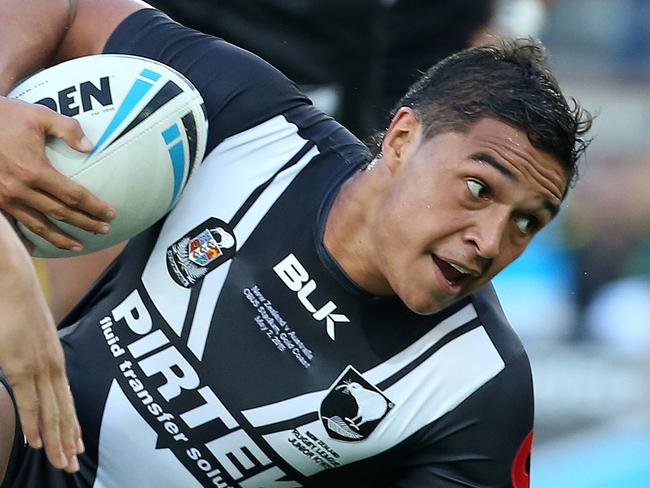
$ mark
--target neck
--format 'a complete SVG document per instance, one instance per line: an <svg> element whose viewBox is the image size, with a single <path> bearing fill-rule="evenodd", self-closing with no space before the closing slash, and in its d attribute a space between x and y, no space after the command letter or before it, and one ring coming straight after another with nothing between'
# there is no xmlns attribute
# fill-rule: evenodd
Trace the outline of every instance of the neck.
<svg viewBox="0 0 650 488"><path fill-rule="evenodd" d="M378 161L372 163L370 167L357 173L342 186L327 217L324 235L324 246L354 283L371 294L380 295L394 294L389 284L380 272L374 258L376 254L374 250L375 244L371 231L377 215L376 209L386 187L387 177L387 169Z"/></svg>

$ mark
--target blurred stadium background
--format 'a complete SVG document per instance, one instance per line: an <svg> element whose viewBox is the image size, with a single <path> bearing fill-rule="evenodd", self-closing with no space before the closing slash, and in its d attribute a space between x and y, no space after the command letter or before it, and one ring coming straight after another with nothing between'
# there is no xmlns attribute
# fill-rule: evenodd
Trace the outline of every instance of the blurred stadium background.
<svg viewBox="0 0 650 488"><path fill-rule="evenodd" d="M552 54L553 65L565 90L598 116L594 126L594 140L582 164L581 177L558 219L522 258L497 279L496 285L508 317L518 330L531 356L536 388L536 442L532 460L531 479L533 488L650 488L650 212L650 0L556 0L549 6L540 36Z"/></svg>
<svg viewBox="0 0 650 488"><path fill-rule="evenodd" d="M358 81L352 92L352 103L341 116L362 135L369 129L358 112L368 101L363 90L378 90L371 82L378 75L368 66L373 46L358 46L358 38L345 39L348 32L367 37L373 32L371 13L377 4L404 8L392 21L403 32L388 61L384 76L399 70L398 47L412 56L415 48L410 21L420 20L420 30L428 44L439 42L450 48L458 41L449 26L473 24L471 36L474 41L488 33L538 36L550 48L553 66L566 93L598 115L593 132L595 139L582 163L580 181L565 203L558 219L544 232L520 260L498 277L495 283L508 317L524 341L531 357L536 391L536 436L531 469L532 488L650 488L650 221L650 0L427 0L327 0L243 1L153 0L179 20L185 20L174 11L176 7L202 21L230 12L223 22L237 34L235 12L261 17L271 35L263 44L272 47L283 29L300 29L284 16L282 26L263 13L282 5L296 15L309 13L308 6L318 4L336 17L336 8L361 14L356 20L346 12L344 25L329 37L346 41L350 60L327 54L327 44L314 47L323 57L321 67L340 60L344 74L353 66L352 77L367 71L367 87ZM49 285L53 309L59 317L91 279L89 259L105 264L113 255L86 259L72 268L61 260L41 264L45 286ZM335 103L340 87L311 87L315 100L324 108ZM475 31L488 3L494 8L488 24ZM298 34L311 41L318 33L318 23ZM430 25L448 29L434 42ZM291 74L292 66L282 66L282 59L268 59ZM300 67L318 66L313 59L295 64ZM313 81L306 72L304 84L313 84L319 73L316 69ZM329 29L332 24L322 21L319 29ZM279 43L281 56L289 42ZM459 8L465 9L465 17L458 17ZM441 24L442 12L449 19Z"/></svg>

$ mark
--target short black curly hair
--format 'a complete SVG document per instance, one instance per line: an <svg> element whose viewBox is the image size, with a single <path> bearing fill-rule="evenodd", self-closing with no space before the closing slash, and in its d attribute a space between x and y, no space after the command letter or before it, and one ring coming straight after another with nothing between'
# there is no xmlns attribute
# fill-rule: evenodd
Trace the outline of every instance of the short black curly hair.
<svg viewBox="0 0 650 488"><path fill-rule="evenodd" d="M540 42L531 38L518 39L503 39L494 44L478 46L461 51L446 58L430 68L418 81L413 84L391 112L392 118L401 107L411 107L421 119L427 138L448 131L465 132L475 122L483 118L495 118L526 133L532 145L557 159L566 170L568 182L573 183L577 178L577 162L591 140L583 138L592 125L593 117L572 98L568 103L560 90L557 80L549 68L547 51Z"/></svg>

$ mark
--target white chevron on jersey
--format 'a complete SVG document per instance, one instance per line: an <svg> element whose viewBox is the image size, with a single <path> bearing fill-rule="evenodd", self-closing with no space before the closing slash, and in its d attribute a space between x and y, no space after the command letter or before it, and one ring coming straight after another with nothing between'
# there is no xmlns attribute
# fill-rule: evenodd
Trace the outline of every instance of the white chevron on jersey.
<svg viewBox="0 0 650 488"><path fill-rule="evenodd" d="M153 430L142 418L124 394L118 383L114 380L111 385L106 401L99 438L98 457L98 464L94 488L132 487L154 486L158 487L173 486L193 488L202 486L198 480L189 472L169 449L155 449L157 436ZM147 462L153 462L157 465L166 469L142 470L142 457L132 455L134 452L146 453Z"/></svg>
<svg viewBox="0 0 650 488"><path fill-rule="evenodd" d="M295 436L297 430L302 436L310 437L307 432L324 442L340 456L335 459L341 464L346 464L370 457L389 449L453 409L478 389L504 369L505 364L482 326L471 330L449 342L402 379L383 392L395 405L367 439L358 443L345 442L330 438L320 420L292 429L265 435L264 439L290 464L308 477L326 468L321 464L306 457L291 444L290 439Z"/></svg>
<svg viewBox="0 0 650 488"><path fill-rule="evenodd" d="M187 344L189 349L193 352L198 359L202 359L211 321L216 304L230 267L231 261L228 261L223 264L204 277L202 287L198 299ZM235 232L239 245L243 244L239 239L237 232Z"/></svg>
<svg viewBox="0 0 650 488"><path fill-rule="evenodd" d="M212 316L229 268L231 260L205 276L202 286L188 339L188 346L200 361L204 352ZM275 178L273 183L266 188L251 207L233 229L239 246L241 247L273 204L280 196L291 182L310 161L320 152L315 147L310 150L295 164L283 171Z"/></svg>
<svg viewBox="0 0 650 488"><path fill-rule="evenodd" d="M211 217L216 217L228 223L251 193L270 178L308 142L298 135L298 128L281 116L277 116L257 126L226 139L207 155L203 163L190 180L178 204L167 218L145 268L142 278L143 283L155 306L176 333L180 335L189 302L191 290L181 287L170 277L166 267L165 255L166 249L189 230ZM175 296L174 301L167 300L168 296ZM254 224L262 217L261 212ZM287 181L281 188L286 188Z"/></svg>
<svg viewBox="0 0 650 488"><path fill-rule="evenodd" d="M429 332L405 349L384 362L362 374L365 379L375 385L380 383L400 371L418 358L451 332L477 317L476 310L471 303L460 310L443 320L432 328ZM318 411L323 397L327 394L326 390L306 394L275 403L244 411L242 413L251 424L257 427L280 422Z"/></svg>

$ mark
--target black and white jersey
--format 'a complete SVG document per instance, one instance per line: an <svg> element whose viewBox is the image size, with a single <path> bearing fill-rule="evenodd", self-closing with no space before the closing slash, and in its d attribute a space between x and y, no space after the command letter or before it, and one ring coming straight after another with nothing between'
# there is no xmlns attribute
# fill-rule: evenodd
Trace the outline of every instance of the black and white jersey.
<svg viewBox="0 0 650 488"><path fill-rule="evenodd" d="M396 297L372 297L352 283L323 246L324 225L337 188L370 157L365 147L335 121L316 110L283 75L250 53L176 24L154 9L135 12L116 29L104 51L145 56L172 66L190 79L203 95L210 124L208 155L189 183L179 204L163 222L134 239L65 321L62 336L68 371L88 451L80 457L81 472L71 476L49 467L43 452L24 448L12 459L11 481L18 487L197 487L201 486L258 488L327 487L527 487L527 463L532 427L532 388L528 358L515 334L507 324L491 286L433 316L415 315Z"/></svg>

